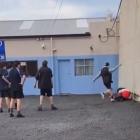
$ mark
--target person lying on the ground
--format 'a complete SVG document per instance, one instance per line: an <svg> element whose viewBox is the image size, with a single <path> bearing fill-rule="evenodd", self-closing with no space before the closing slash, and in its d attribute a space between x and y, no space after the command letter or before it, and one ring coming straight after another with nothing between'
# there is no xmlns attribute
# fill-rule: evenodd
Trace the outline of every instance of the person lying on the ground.
<svg viewBox="0 0 140 140"><path fill-rule="evenodd" d="M115 99L111 101L125 101L133 99L132 98L132 92L129 90L125 88L120 88L117 90L117 94L112 96L113 99Z"/></svg>

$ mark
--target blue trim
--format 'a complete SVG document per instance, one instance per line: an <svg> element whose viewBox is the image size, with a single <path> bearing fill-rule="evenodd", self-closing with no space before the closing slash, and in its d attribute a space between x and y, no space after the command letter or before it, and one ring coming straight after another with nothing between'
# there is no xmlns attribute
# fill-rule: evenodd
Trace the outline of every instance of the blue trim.
<svg viewBox="0 0 140 140"><path fill-rule="evenodd" d="M43 60L46 59L48 60L48 64L51 69L52 67L53 72L54 78L53 77L54 88L53 90L54 94L59 95L60 93L60 86L59 71L58 69L60 60L69 60L70 68L71 78L69 78L69 83L72 83L69 85L71 90L70 93L73 94L94 94L102 92L106 89L105 88L102 82L102 80L100 77L94 84L93 81L93 77L96 76L100 69L104 64L105 62L109 62L111 67L113 67L118 64L118 55L102 55L86 56L82 55L84 56L68 56L64 57L54 56L52 60L52 57L28 57L12 58L8 58L6 59L10 61L13 60L37 60L38 62L38 68L40 67ZM74 67L74 60L77 59L81 59L79 58L84 59L90 58L94 60L94 68L93 75L87 76L75 76ZM27 79L24 86L24 91L25 95L39 95L39 91L38 89L34 89L33 86L35 81L34 77L30 78L27 78ZM118 70L116 70L113 74L113 85L112 83L113 90L116 90L118 87Z"/></svg>
<svg viewBox="0 0 140 140"><path fill-rule="evenodd" d="M0 41L0 60L2 60L2 61L6 60L5 47L5 42L1 40Z"/></svg>

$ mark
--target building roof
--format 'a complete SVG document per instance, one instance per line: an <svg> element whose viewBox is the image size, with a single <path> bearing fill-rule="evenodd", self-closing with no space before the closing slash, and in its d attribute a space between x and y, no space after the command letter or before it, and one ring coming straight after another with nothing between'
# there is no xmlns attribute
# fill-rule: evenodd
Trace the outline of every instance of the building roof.
<svg viewBox="0 0 140 140"><path fill-rule="evenodd" d="M59 19L55 20L51 19L49 20L25 20L7 21L0 21L0 38L11 38L36 37L48 37L52 36L56 37L63 36L90 36L89 29L88 20L86 19Z"/></svg>

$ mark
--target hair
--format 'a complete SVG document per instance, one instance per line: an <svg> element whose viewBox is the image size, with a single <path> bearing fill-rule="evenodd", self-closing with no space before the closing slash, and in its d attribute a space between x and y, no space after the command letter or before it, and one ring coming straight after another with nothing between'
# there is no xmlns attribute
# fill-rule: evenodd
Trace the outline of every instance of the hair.
<svg viewBox="0 0 140 140"><path fill-rule="evenodd" d="M20 63L19 61L15 61L13 64L13 67L17 67Z"/></svg>
<svg viewBox="0 0 140 140"><path fill-rule="evenodd" d="M8 62L7 65L7 69L9 69L13 66L13 62L11 61L12 62Z"/></svg>
<svg viewBox="0 0 140 140"><path fill-rule="evenodd" d="M110 65L108 61L107 63L106 61L105 66L109 66Z"/></svg>
<svg viewBox="0 0 140 140"><path fill-rule="evenodd" d="M44 67L47 67L48 62L46 61L48 60L44 60L42 63L43 68Z"/></svg>
<svg viewBox="0 0 140 140"><path fill-rule="evenodd" d="M6 62L4 61L0 61L0 68L6 67Z"/></svg>

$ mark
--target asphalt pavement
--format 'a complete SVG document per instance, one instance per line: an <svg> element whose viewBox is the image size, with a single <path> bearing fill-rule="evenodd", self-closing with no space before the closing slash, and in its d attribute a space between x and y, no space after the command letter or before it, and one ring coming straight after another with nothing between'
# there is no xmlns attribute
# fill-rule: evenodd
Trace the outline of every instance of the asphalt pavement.
<svg viewBox="0 0 140 140"><path fill-rule="evenodd" d="M39 101L39 96L26 96L23 100L23 107L22 111L26 118L15 118L17 117L10 118L6 108L4 108L4 112L0 114L0 140L140 140L140 103L132 101L120 102L111 102L107 99L102 100L101 95L68 95L66 96L54 96L54 100L55 104L59 109L56 111L52 111L48 109L47 103L45 100L43 111L38 112L37 109Z"/></svg>

